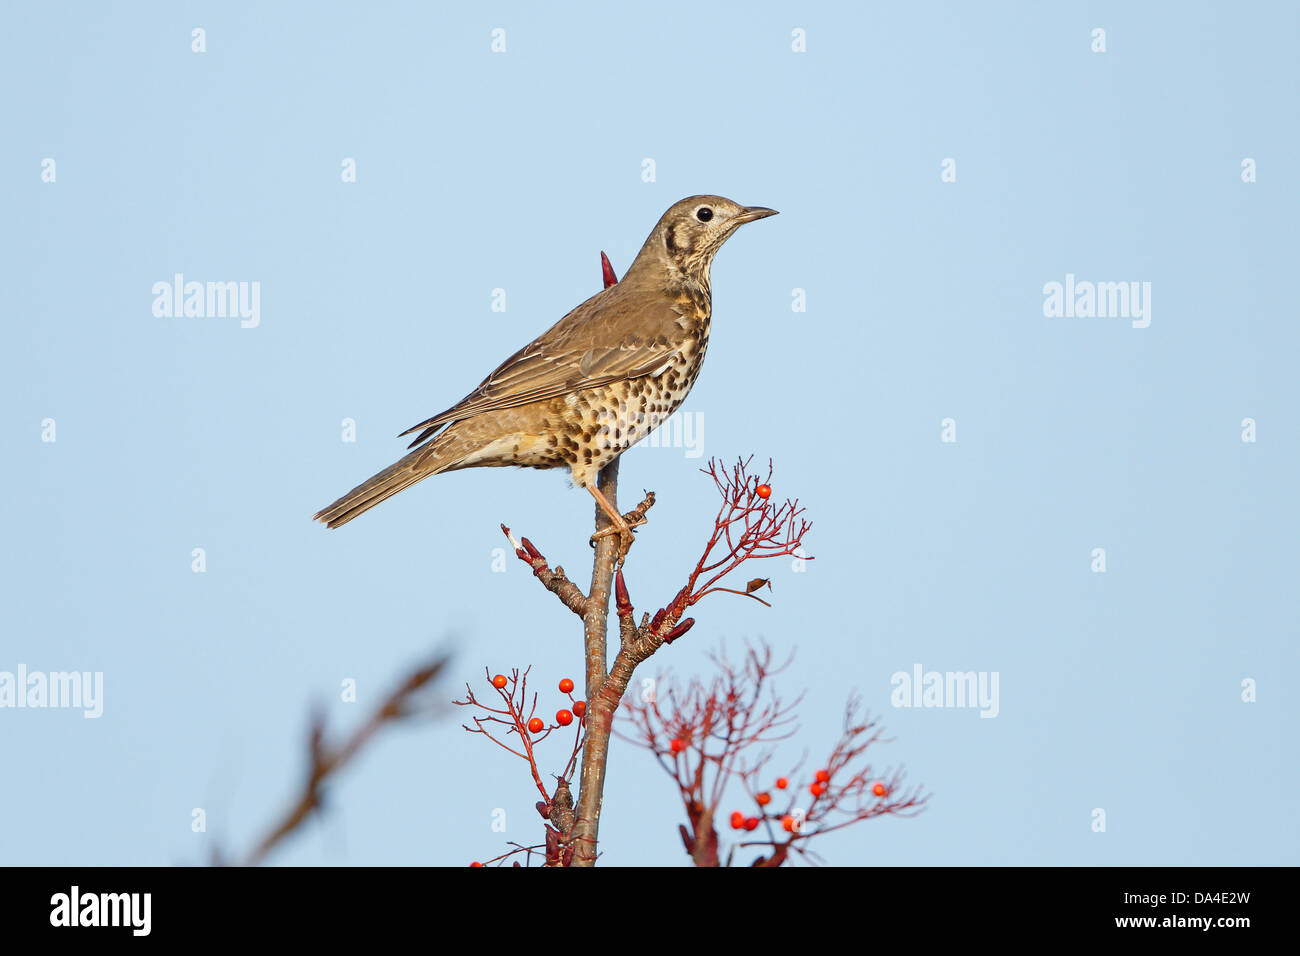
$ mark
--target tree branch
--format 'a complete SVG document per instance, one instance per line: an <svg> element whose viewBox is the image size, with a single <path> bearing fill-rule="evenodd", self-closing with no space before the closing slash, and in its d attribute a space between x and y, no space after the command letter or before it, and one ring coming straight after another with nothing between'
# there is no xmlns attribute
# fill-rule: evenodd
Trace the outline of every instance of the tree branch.
<svg viewBox="0 0 1300 956"><path fill-rule="evenodd" d="M562 567L557 565L552 572L545 558L527 537L516 539L506 525L501 524L501 528L507 537L519 558L531 567L534 574L547 590L555 594L565 606L579 616L585 618L589 605L588 597L573 582L568 579Z"/></svg>
<svg viewBox="0 0 1300 956"><path fill-rule="evenodd" d="M243 866L257 866L287 836L302 825L312 813L321 806L323 785L327 778L338 772L352 760L385 724L398 721L425 708L416 699L419 691L431 682L445 666L448 658L440 656L428 664L413 671L352 734L342 745L335 749L324 742L324 720L318 713L313 717L309 742L309 771L303 789L293 804L242 862Z"/></svg>
<svg viewBox="0 0 1300 956"><path fill-rule="evenodd" d="M611 707L603 690L607 682L607 627L610 593L619 543L618 535L609 535L597 539L591 585L583 617L586 670L587 723L581 770L580 793L573 836L576 847L573 862L574 866L592 866L596 860L598 831L612 722L619 698L615 698ZM619 462L617 458L599 472L597 481L599 490L613 506L617 508L617 483ZM612 521L596 506L596 531L612 526Z"/></svg>

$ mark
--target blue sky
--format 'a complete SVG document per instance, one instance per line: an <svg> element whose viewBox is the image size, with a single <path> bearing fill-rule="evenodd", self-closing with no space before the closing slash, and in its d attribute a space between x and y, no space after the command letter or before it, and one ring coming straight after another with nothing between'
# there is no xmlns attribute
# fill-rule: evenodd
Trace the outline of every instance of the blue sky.
<svg viewBox="0 0 1300 956"><path fill-rule="evenodd" d="M673 596L704 540L716 500L699 468L709 456L773 458L777 495L800 497L815 522L806 573L772 562L774 608L717 595L698 607L696 629L645 666L644 676L708 674L706 652L760 638L797 655L780 688L810 693L783 764L830 749L847 695L859 691L893 737L873 762L905 768L935 796L918 819L873 821L826 838L818 850L833 864L1295 864L1296 721L1297 377L1296 6L1289 4L757 4L740 17L722 7L365 4L338 12L304 4L25 4L6 5L0 35L0 299L7 336L0 387L1 489L10 505L0 557L0 670L103 672L103 712L1 708L0 862L36 864L182 864L245 851L301 779L307 709L320 700L334 729L350 728L406 669L449 641L459 649L443 698L482 673L532 665L539 688L582 671L575 621L514 562L492 571L503 520L583 579L592 502L556 473L484 469L431 478L335 533L310 522L311 514L402 454L396 433L457 401L502 359L598 289L602 248L622 274L664 208L703 191L782 211L733 237L714 263L714 331L703 373L684 409L702 429L700 447L637 448L622 459L624 491L655 488L660 500L627 565L634 600L650 609ZM332 809L274 858L292 864L461 864L541 837L525 766L462 730L451 713L387 733L332 790ZM644 753L615 745L601 830L606 863L683 865L675 790ZM891 707L891 675L914 669L998 674L999 710ZM174 277L259 284L259 320L155 316L153 286ZM1121 316L1047 317L1044 286L1072 281L1150 283L1148 327ZM338 700L350 678L360 701Z"/></svg>

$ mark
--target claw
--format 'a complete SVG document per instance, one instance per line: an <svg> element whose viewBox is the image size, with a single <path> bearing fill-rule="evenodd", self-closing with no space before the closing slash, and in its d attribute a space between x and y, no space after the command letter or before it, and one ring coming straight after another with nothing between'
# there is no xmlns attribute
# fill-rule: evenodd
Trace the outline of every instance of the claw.
<svg viewBox="0 0 1300 956"><path fill-rule="evenodd" d="M620 535L620 545L615 567L621 568L635 539L632 527L625 523L623 527L613 526L605 528L593 534L589 540L589 545L595 549L597 540L615 534ZM638 523L645 523L643 519Z"/></svg>
<svg viewBox="0 0 1300 956"><path fill-rule="evenodd" d="M620 546L615 567L621 568L634 541L633 528L647 522L643 509L635 510L624 515L619 514L600 491L592 484L586 488L596 500L600 508L610 520L611 525L596 532L588 542L594 548L597 540L615 533L620 534ZM649 503L653 503L653 496L648 496Z"/></svg>

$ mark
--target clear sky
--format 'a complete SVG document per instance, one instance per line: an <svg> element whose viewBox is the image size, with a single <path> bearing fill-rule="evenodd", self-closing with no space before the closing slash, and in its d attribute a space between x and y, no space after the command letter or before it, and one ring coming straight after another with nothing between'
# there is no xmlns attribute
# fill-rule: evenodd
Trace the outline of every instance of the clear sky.
<svg viewBox="0 0 1300 956"><path fill-rule="evenodd" d="M762 638L797 657L779 685L789 697L807 688L801 733L777 762L818 761L834 741L845 697L858 690L893 736L875 763L903 766L935 796L918 819L869 821L817 847L836 864L1295 864L1298 513L1297 8L1293 3L909 4L589 5L31 3L8 3L0 17L0 312L4 319L0 489L8 506L0 555L0 672L103 672L102 711L0 708L0 863L184 864L245 851L301 780L308 706L320 700L334 729L350 728L404 670L449 641L459 649L443 699L484 673L532 664L539 688L582 673L577 622L516 563L492 570L504 520L585 579L592 501L557 473L484 469L431 478L337 532L312 524L311 514L403 453L396 433L455 402L500 361L599 288L601 249L622 274L661 213L683 196L707 191L782 211L733 237L714 263L714 330L704 371L686 405L699 445L635 449L622 459L624 494L653 487L660 500L627 565L633 600L650 611L673 595L706 536L716 497L699 468L709 456L774 458L776 494L800 497L815 522L806 573L772 562L774 608L717 595L698 607L696 629L645 667L707 674L706 651ZM464 863L541 836L525 765L461 729L453 713L388 733L332 790L332 810L274 858L296 864ZM643 753L615 744L601 833L606 863L683 865L675 790ZM922 670L998 674L998 710L891 707L892 674ZM259 283L256 327L232 317L157 316L153 287L185 280ZM1145 316L1051 316L1045 286L1135 282Z"/></svg>

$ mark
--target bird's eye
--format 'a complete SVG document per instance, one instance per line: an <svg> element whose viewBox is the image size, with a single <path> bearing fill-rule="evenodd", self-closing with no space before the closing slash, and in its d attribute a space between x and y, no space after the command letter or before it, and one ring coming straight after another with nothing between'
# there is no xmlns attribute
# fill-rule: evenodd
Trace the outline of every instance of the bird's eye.
<svg viewBox="0 0 1300 956"><path fill-rule="evenodd" d="M713 210L706 206L698 209L696 215L698 220L702 222L709 222L713 217Z"/></svg>

